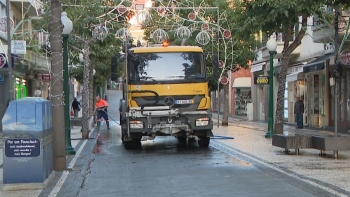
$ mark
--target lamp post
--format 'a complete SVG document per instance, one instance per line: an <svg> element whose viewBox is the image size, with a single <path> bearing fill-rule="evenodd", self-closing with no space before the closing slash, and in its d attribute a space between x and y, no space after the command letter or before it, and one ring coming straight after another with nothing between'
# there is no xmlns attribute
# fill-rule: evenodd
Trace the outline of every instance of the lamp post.
<svg viewBox="0 0 350 197"><path fill-rule="evenodd" d="M269 51L270 57L270 63L269 82L269 110L268 127L268 131L265 136L265 138L271 138L274 132L273 131L273 122L274 106L273 108L274 102L274 93L273 78L274 72L273 61L273 57L276 52L277 47L277 43L275 39L271 36L267 43L267 50Z"/></svg>
<svg viewBox="0 0 350 197"><path fill-rule="evenodd" d="M63 27L62 35L63 39L63 70L64 88L65 112L65 133L66 153L68 155L75 155L75 151L71 144L71 140L70 117L70 109L69 92L70 94L69 87L68 64L68 41L69 35L72 31L73 27L72 21L67 17L67 13L62 11L61 16L61 20Z"/></svg>

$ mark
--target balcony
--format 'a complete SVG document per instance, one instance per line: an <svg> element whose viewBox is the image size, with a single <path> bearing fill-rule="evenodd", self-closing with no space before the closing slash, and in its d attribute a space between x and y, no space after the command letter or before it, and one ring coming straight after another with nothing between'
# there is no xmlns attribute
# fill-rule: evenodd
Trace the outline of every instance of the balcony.
<svg viewBox="0 0 350 197"><path fill-rule="evenodd" d="M334 30L333 26L330 27L330 26L326 24L319 21L314 21L314 24L312 28L313 34L312 32L313 41L316 43L327 43L334 42L335 31ZM338 41L341 42L345 34L346 28L346 26L349 20L349 11L345 11L347 12L342 12L342 16L340 21L339 19L339 28Z"/></svg>
<svg viewBox="0 0 350 197"><path fill-rule="evenodd" d="M28 61L30 65L30 69L31 68L35 70L40 72L40 71L44 73L48 72L50 68L50 59L41 55L35 53L31 51L26 51L28 52L24 55L24 59Z"/></svg>
<svg viewBox="0 0 350 197"><path fill-rule="evenodd" d="M39 16L40 12L40 7L41 9L42 5L41 1L37 0L10 0L10 2L12 5L13 6L20 11L24 10L23 11L23 12L26 16L31 17Z"/></svg>

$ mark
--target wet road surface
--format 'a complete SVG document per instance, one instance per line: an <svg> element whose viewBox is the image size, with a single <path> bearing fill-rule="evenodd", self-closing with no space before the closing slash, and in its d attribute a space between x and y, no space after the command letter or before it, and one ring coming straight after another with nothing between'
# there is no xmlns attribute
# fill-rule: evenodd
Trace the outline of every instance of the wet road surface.
<svg viewBox="0 0 350 197"><path fill-rule="evenodd" d="M120 129L118 123L111 120L111 129L107 130L105 125L102 124L94 151L94 158L92 159L78 195L82 197L89 196L118 196L127 197L142 196L146 197L185 196L259 196L328 196L324 192L286 176L282 176L272 170L264 168L237 155L224 153L218 149L212 147L206 148L199 148L196 142L190 142L188 147L179 146L177 140L173 137L159 137L151 141L143 141L141 149L131 150L125 150L120 139ZM121 92L117 91L109 93L109 102L110 106L116 106L108 109L110 116L115 120L119 120L117 108ZM211 140L216 144L221 140L235 140L228 138L219 138Z"/></svg>

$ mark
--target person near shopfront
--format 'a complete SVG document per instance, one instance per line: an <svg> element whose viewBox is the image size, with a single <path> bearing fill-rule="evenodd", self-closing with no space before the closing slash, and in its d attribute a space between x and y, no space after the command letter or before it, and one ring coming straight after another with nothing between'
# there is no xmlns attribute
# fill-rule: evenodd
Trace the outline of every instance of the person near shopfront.
<svg viewBox="0 0 350 197"><path fill-rule="evenodd" d="M294 105L294 112L296 120L297 126L296 128L298 129L302 129L303 127L303 121L304 105L303 101L300 97L296 97L296 101Z"/></svg>
<svg viewBox="0 0 350 197"><path fill-rule="evenodd" d="M95 114L97 111L97 124L99 128L101 122L101 118L102 118L106 121L107 129L110 129L109 125L109 121L107 112L108 104L104 99L100 98L100 96L96 96L95 109Z"/></svg>
<svg viewBox="0 0 350 197"><path fill-rule="evenodd" d="M79 110L80 112L80 106L81 108L80 102L76 99L78 98L74 98L74 99L71 105L71 110L72 110L74 114L74 118L77 118L78 116Z"/></svg>

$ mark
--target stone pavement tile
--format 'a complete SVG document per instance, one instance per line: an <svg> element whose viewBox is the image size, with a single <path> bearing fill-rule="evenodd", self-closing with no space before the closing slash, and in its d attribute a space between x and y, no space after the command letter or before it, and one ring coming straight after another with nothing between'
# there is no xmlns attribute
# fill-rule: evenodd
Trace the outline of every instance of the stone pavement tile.
<svg viewBox="0 0 350 197"><path fill-rule="evenodd" d="M334 152L326 151L327 155L324 157L319 156L320 151L313 149L300 149L300 155L295 155L292 149L290 154L284 154L284 149L272 146L272 139L267 139L264 137L266 132L261 130L245 128L238 126L230 126L226 127L220 126L219 128L214 127L213 135L228 136L235 137L231 140L219 139L216 141L233 148L236 152L248 157L269 165L273 165L275 168L288 170L301 176L305 176L305 179L316 180L327 183L346 191L350 193L350 168L349 164L350 160L350 151L339 151L340 158L336 160L332 157Z"/></svg>
<svg viewBox="0 0 350 197"><path fill-rule="evenodd" d="M11 191L2 191L3 183L3 148L1 145L0 150L0 197L37 197L43 191L41 190L31 190ZM71 128L71 144L73 148L77 151L76 148L78 144L81 140L82 136L80 130L82 129L79 127L75 127ZM49 184L53 184L51 181ZM2 139L0 139L0 140L4 140Z"/></svg>
<svg viewBox="0 0 350 197"><path fill-rule="evenodd" d="M39 195L42 190L30 190L12 191L4 191L1 189L3 186L3 168L1 168L0 171L0 196L3 197L35 197L39 196Z"/></svg>

